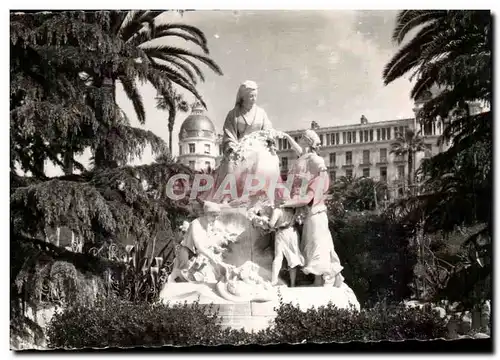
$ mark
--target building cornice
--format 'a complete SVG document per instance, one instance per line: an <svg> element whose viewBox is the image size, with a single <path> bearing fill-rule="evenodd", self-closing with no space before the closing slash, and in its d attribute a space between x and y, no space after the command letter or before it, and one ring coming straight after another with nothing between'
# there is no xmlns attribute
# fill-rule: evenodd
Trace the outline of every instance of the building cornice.
<svg viewBox="0 0 500 360"><path fill-rule="evenodd" d="M334 132L348 130L367 130L379 127L391 126L395 126L401 124L406 124L411 121L415 121L415 118L406 118L402 119L398 119L375 122L364 124L357 124L341 125L325 127L320 127L313 130L319 134L326 132ZM297 135L308 129L298 129L296 130L290 130L285 132L291 135Z"/></svg>
<svg viewBox="0 0 500 360"><path fill-rule="evenodd" d="M189 158L210 158L215 159L219 156L218 155L206 154L199 154L193 153L190 153L186 154L178 155L179 160L180 159Z"/></svg>

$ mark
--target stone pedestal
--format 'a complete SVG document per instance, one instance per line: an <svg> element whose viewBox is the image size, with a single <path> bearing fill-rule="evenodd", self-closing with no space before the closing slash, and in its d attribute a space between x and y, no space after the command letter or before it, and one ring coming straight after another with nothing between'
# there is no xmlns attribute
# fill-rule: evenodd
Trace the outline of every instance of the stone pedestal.
<svg viewBox="0 0 500 360"><path fill-rule="evenodd" d="M279 286L274 288L275 295L274 300L266 302L257 302L251 301L239 303L231 303L216 294L215 284L189 283L166 284L160 295L161 302L175 304L192 303L199 300L200 304L213 304L219 311L224 326L238 329L242 328L249 332L262 330L271 325L276 316L275 307L279 307L279 296L281 296L284 303L291 303L299 306L301 310L305 311L310 308L326 305L330 302L340 308L348 308L352 307L359 310L359 303L351 289L345 284L339 288L333 287L299 287L291 288L284 286Z"/></svg>
<svg viewBox="0 0 500 360"><path fill-rule="evenodd" d="M228 293L225 280L221 279L220 286L214 283L203 282L175 283L167 283L160 293L160 300L165 303L175 304L192 303L197 301L201 304L212 304L218 309L224 326L235 328L242 328L248 331L257 331L269 327L276 316L275 308L279 306L280 296L284 303L291 303L298 306L304 311L310 308L325 305L331 302L339 308L352 308L359 309L359 304L353 291L345 284L338 288L332 286L318 287L300 287L290 288L286 286L284 281L280 279L278 286L266 288L264 297L256 294L237 296ZM222 255L222 261L237 268L245 264L255 265L259 276L264 282L270 283L274 256L270 242L271 236L262 232L253 226L246 216L246 209L237 210L233 209L229 212L223 212L218 219L219 225L232 240ZM258 288L258 283L245 282ZM242 278L240 281L249 281L250 277Z"/></svg>

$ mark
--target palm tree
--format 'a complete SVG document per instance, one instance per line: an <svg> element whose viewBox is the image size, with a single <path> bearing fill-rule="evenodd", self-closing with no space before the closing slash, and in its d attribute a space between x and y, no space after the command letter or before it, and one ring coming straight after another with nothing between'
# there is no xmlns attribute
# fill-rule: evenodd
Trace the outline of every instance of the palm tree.
<svg viewBox="0 0 500 360"><path fill-rule="evenodd" d="M450 113L458 108L466 110L469 102L479 100L491 104L491 15L489 11L435 10L404 10L398 14L392 40L402 46L385 67L383 73L383 78L386 85L411 72L411 80L416 79L411 94L411 99L417 100L434 87L439 87L441 93L425 103L419 115L424 121L433 122L438 115L445 119ZM456 132L456 127L448 127L445 131L444 137L449 138ZM401 44L413 30L418 31L405 45ZM460 122L468 117L463 116L456 120Z"/></svg>
<svg viewBox="0 0 500 360"><path fill-rule="evenodd" d="M163 97L168 97L173 100L177 99L172 84L176 84L189 91L204 105L202 98L196 89L198 78L202 81L206 80L203 73L195 61L199 61L206 65L217 74L222 75L221 69L213 60L206 56L209 52L206 38L203 32L194 26L176 23L161 23L159 18L166 11L111 11L109 15L109 25L110 37L116 38L122 46L122 50L117 53L122 59L120 66L112 68L103 64L106 71L87 73L95 81L102 83L108 81L113 90L116 88L116 81L120 81L128 98L132 101L138 118L142 124L145 120L145 113L142 98L136 86L136 80L148 81L160 92ZM180 48L167 45L166 42L173 37L181 38L198 46L203 51L204 55Z"/></svg>
<svg viewBox="0 0 500 360"><path fill-rule="evenodd" d="M168 125L169 129L169 149L172 154L172 134L176 110L187 111L187 105L180 94L175 91L173 84L180 86L191 93L205 106L203 99L196 89L198 78L204 81L204 75L196 61L203 63L216 73L222 75L221 69L213 60L206 56L209 52L205 35L202 31L191 25L172 23L160 23L159 16L163 15L165 11L132 11L128 12L112 11L110 15L110 28L112 35L120 40L125 44L124 49L129 52L121 54L124 58L122 66L113 71L101 72L106 79L99 80L104 82L108 81L114 95L116 90L116 81L120 81L127 96L133 104L137 117L142 125L145 121L145 114L143 102L136 84L137 79L151 83L156 89L160 95L159 107L169 111ZM198 46L205 55L198 54L189 50L171 46L165 43L172 37L181 38ZM129 56L135 52L135 57Z"/></svg>
<svg viewBox="0 0 500 360"><path fill-rule="evenodd" d="M415 173L414 164L415 154L418 152L425 151L425 146L424 139L420 136L420 132L416 133L414 130L407 128L404 134L398 134L395 140L391 145L390 153L396 155L396 156L407 157L408 171L407 181L410 190L412 186L412 178L414 171Z"/></svg>
<svg viewBox="0 0 500 360"><path fill-rule="evenodd" d="M164 110L168 111L168 123L169 139L168 143L170 154L173 154L173 142L172 138L173 132L173 128L175 123L175 119L178 111L186 112L189 111L189 104L183 99L182 95L174 91L173 89L172 96L169 94L164 94L158 97L157 98L157 109Z"/></svg>
<svg viewBox="0 0 500 360"><path fill-rule="evenodd" d="M446 121L443 136L445 140L453 139L451 146L444 152L423 161L421 168L425 181L422 194L401 201L402 219L420 227L426 234L440 231L449 235L459 226L474 226L478 224L487 224L486 228L470 237L467 243L480 235L492 238L492 166L491 157L493 145L492 138L492 118L490 110L476 115L469 113L469 103L479 101L488 107L491 103L492 84L491 67L492 34L491 29L491 13L487 11L428 10L424 11L407 10L399 13L392 39L400 46L410 32L415 31L415 36L404 45L384 68L383 77L386 85L412 71L412 79L416 80L410 95L415 101L433 87L438 87L440 92L424 103L418 115L424 122L432 122L439 116ZM458 283L450 278L443 295L450 300L463 302L489 281L491 266L474 262L466 265L457 274ZM486 286L486 291L481 295L482 299L491 297L491 286ZM491 248L485 251L491 255Z"/></svg>

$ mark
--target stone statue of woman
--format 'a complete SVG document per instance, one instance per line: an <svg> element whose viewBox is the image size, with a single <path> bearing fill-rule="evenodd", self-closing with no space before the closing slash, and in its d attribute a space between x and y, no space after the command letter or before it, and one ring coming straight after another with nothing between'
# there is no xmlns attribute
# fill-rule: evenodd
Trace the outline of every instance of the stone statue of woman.
<svg viewBox="0 0 500 360"><path fill-rule="evenodd" d="M208 195L207 200L218 202L225 200L218 196L220 192L219 188L223 183L228 174L236 174L236 180L238 191L237 197L241 195L246 176L258 172L262 175L279 176L279 158L274 154L265 154L259 149L243 163L235 163L230 161L230 155L244 137L258 131L267 130L272 130L272 125L264 109L257 105L258 85L252 81L244 81L239 88L237 94L234 108L229 111L224 122L222 143L223 147L223 158L215 176L214 186L212 190Z"/></svg>

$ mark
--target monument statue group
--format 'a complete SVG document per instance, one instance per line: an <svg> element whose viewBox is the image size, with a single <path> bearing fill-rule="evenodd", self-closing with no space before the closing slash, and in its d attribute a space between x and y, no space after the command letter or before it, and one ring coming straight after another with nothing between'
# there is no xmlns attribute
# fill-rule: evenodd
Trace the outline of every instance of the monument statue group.
<svg viewBox="0 0 500 360"><path fill-rule="evenodd" d="M216 171L214 184L204 197L202 214L186 226L183 240L177 250L173 269L161 296L169 302L174 298L182 300L182 292L196 292L196 285L209 285L204 295L215 303L272 302L276 300L278 289L314 288L326 294L323 303L331 301L339 307L354 306L359 308L356 298L344 281L341 262L335 250L329 227L325 201L330 179L323 159L318 153L320 142L319 136L311 129L305 130L297 142L286 133L274 129L265 111L256 104L258 90L257 83L248 80L239 87L234 108L227 115L223 129L223 159ZM285 182L280 175L279 159L276 153L275 143L278 138L287 140L298 157L291 167ZM295 299L300 303L312 303L303 293ZM192 287L181 286L188 282Z"/></svg>

